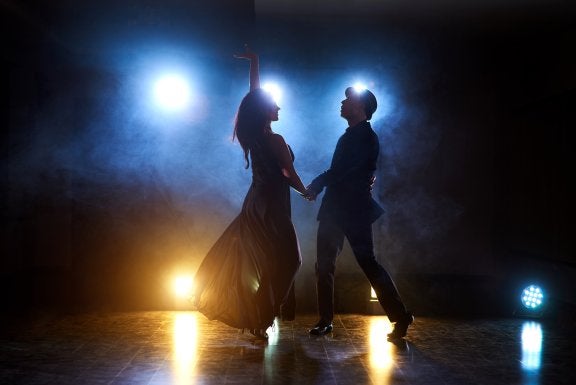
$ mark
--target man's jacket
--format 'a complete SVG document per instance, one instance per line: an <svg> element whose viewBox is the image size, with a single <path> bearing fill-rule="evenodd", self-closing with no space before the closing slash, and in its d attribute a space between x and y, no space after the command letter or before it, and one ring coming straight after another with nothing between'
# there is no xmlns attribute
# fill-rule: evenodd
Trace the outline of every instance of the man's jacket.
<svg viewBox="0 0 576 385"><path fill-rule="evenodd" d="M340 223L352 223L373 222L385 212L372 197L372 189L379 151L379 143L377 135L373 130L369 122L365 121L347 129L339 139L329 169L321 174L312 181L310 188L316 193L320 193L325 186L326 189L317 218L319 220L334 220Z"/></svg>

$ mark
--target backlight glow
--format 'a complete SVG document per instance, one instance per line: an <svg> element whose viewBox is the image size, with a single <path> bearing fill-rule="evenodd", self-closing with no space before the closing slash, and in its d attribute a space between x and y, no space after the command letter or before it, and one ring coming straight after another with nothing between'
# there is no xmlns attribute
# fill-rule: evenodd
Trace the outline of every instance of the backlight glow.
<svg viewBox="0 0 576 385"><path fill-rule="evenodd" d="M179 298L187 298L191 296L192 292L193 284L193 280L192 276L179 276L174 279L173 284L173 288L175 295Z"/></svg>
<svg viewBox="0 0 576 385"><path fill-rule="evenodd" d="M268 82L262 85L262 89L270 94L275 102L278 104L280 102L282 95L282 91L280 87L277 84Z"/></svg>
<svg viewBox="0 0 576 385"><path fill-rule="evenodd" d="M189 104L191 96L191 90L188 81L182 76L174 74L161 76L154 84L154 98L157 105L161 108L168 111L177 111L186 108Z"/></svg>

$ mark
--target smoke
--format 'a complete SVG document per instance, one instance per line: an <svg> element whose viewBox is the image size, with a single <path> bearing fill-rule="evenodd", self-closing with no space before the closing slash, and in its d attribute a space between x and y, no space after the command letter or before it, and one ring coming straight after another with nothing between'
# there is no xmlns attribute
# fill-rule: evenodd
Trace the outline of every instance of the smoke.
<svg viewBox="0 0 576 385"><path fill-rule="evenodd" d="M7 163L14 199L33 201L38 195L64 206L63 212L72 212L74 226L83 225L82 229L98 229L100 235L76 247L78 255L101 257L115 266L122 262L131 267L117 276L133 275L138 282L142 276L131 266L141 266L152 280L179 264L193 270L240 209L251 180L251 170L246 170L241 147L231 140L235 111L248 89L248 63L231 57L245 41L217 36L213 49L195 39L179 46L173 41L163 49L157 40L152 44L127 44L115 39L110 50L100 41L101 52L93 62L82 54L62 71L43 70L45 94L36 95L33 85L24 86L31 113L16 111L11 128L12 144ZM438 271L450 269L457 255L449 238L462 222L467 209L444 184L445 162L455 154L445 143L454 124L439 99L445 75L432 65L438 60L432 57L426 41L398 33L357 30L333 42L335 27L326 31L315 28L296 34L267 25L254 46L260 50L262 82L274 79L283 89L279 122L273 122L273 130L282 135L295 153L295 166L305 185L329 167L336 143L348 124L339 114L346 87L363 80L379 100L372 124L380 139L381 149L374 196L387 212L374 225L377 253L391 272ZM308 202L294 193L292 197L293 220L300 243L304 263L296 280L299 294L313 290L318 202ZM155 77L177 68L190 77L193 103L184 114L168 114L154 107L151 91ZM339 270L361 274L347 246L339 261ZM312 32L312 38L300 45L303 32ZM27 204L14 204L20 211L33 210Z"/></svg>
<svg viewBox="0 0 576 385"><path fill-rule="evenodd" d="M436 87L433 80L419 88L413 89L405 88L396 95L395 104L389 115L374 123L381 142L378 177L375 190L376 195L386 211L381 221L377 222L376 229L378 248L388 267L393 271L412 271L449 270L454 267L454 261L447 257L447 248L451 248L450 234L454 234L466 211L465 207L451 191L450 178L445 175L452 172L444 162L450 157L453 150L446 147L445 139L448 134L446 125L450 121L441 113L441 106L427 94Z"/></svg>
<svg viewBox="0 0 576 385"><path fill-rule="evenodd" d="M214 228L221 226L238 213L250 182L250 170L245 170L242 152L238 144L231 141L232 125L237 106L247 90L248 64L231 58L211 57L204 53L205 63L198 64L199 60L189 60L187 71L193 73L194 103L186 113L171 115L158 110L152 105L151 88L154 77L161 73L160 60L151 60L149 55L133 58L133 62L99 70L76 69L74 79L81 82L62 92L61 79L50 79L56 97L46 102L36 119L27 144L12 157L12 175L19 175L11 184L28 190L41 189L47 176L63 172L68 182L64 192L67 199L121 214L156 199L165 210L176 213L199 232L203 222L219 218ZM380 101L374 124L382 143L380 199L392 221L399 216L412 219L413 234L420 238L430 238L433 231L441 232L443 228L436 223L434 199L414 186L399 187L426 167L438 145L439 128L430 125L420 105L405 106L397 95L402 84L395 83L389 67L381 64L379 69L362 75L371 78L370 86ZM305 184L328 167L338 138L345 131L347 124L339 115L340 103L344 97L343 90L357 78L360 70L336 67L332 68L301 66L297 60L291 67L272 60L268 70L262 59L262 79L276 77L284 87L279 121L273 124L273 129L284 136L296 155L295 166ZM295 221L303 238L303 248L313 250L316 213L319 203L300 202L295 194L294 198ZM430 223L423 223L422 218L427 216ZM194 56L181 54L186 60Z"/></svg>

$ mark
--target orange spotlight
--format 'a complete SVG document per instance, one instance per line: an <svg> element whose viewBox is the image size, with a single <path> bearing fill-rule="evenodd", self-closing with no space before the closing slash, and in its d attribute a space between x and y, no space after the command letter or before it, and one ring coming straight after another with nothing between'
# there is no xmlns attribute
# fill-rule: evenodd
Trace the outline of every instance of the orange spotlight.
<svg viewBox="0 0 576 385"><path fill-rule="evenodd" d="M192 276L188 275L184 275L180 276L176 276L173 282L173 287L174 293L177 298L187 298L191 296L192 292L193 284L193 280Z"/></svg>

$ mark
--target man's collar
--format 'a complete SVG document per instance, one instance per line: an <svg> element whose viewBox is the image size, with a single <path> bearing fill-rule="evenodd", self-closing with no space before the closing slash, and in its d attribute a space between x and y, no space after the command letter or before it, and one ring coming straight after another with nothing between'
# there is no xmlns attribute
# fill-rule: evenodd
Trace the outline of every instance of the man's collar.
<svg viewBox="0 0 576 385"><path fill-rule="evenodd" d="M370 127L370 123L366 120L364 120L352 126L349 126L346 130L346 132L349 132L361 127Z"/></svg>

